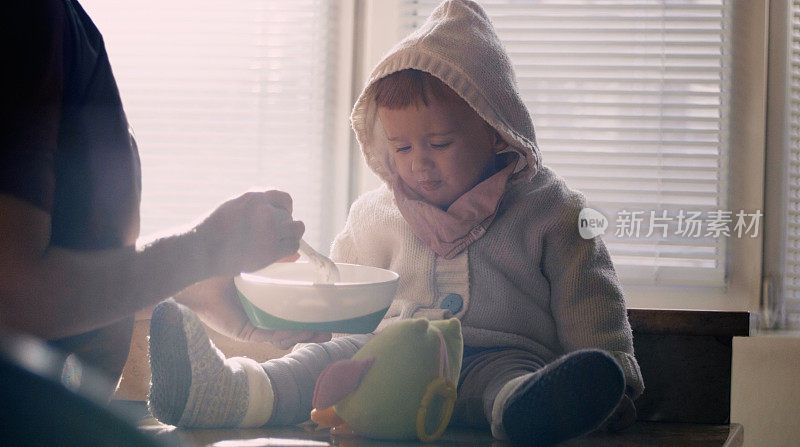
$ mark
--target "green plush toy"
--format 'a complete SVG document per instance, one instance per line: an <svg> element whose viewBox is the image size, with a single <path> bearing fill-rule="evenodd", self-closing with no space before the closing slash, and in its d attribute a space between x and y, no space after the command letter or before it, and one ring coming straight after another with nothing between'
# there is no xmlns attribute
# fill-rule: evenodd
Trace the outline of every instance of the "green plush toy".
<svg viewBox="0 0 800 447"><path fill-rule="evenodd" d="M402 320L392 325L366 343L351 359L333 363L324 370L317 381L313 403L312 420L321 426L346 427L363 436L381 439L409 439L418 438L423 441L433 441L443 433L450 419L454 405L463 352L463 343L459 319L452 318L448 320L430 321L423 319Z"/></svg>

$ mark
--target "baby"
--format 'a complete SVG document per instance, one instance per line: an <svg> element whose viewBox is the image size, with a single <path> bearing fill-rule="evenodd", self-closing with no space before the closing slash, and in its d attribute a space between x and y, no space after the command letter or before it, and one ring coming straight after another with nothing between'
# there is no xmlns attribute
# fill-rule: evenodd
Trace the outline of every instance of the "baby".
<svg viewBox="0 0 800 447"><path fill-rule="evenodd" d="M540 162L532 121L516 89L512 66L482 8L469 0L444 1L421 28L400 42L375 68L352 113L352 124L367 163L385 185L360 197L351 208L345 227L333 243L331 255L337 261L388 268L401 274L397 295L377 331L402 318L460 318L465 346L453 424L489 428L494 436L521 445L549 445L592 431L613 415L626 414L632 422L633 400L643 392L643 381L635 358L623 295L607 251L601 240L580 238L577 221L585 199ZM169 424L194 427L223 427L297 424L308 419L316 379L326 364L351 357L372 335L345 336L323 343L306 345L285 356L259 364L247 358L226 358L211 344L196 317L188 309L170 300L157 306L151 324L152 383L149 406L155 417Z"/></svg>

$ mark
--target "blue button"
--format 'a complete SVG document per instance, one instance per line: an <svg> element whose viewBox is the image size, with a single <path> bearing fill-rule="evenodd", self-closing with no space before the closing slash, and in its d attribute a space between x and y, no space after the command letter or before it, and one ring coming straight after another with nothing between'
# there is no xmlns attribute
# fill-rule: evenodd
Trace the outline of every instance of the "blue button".
<svg viewBox="0 0 800 447"><path fill-rule="evenodd" d="M461 309L463 305L463 299L460 295L455 293L451 293L444 298L441 303L440 308L450 310L454 314L458 313Z"/></svg>

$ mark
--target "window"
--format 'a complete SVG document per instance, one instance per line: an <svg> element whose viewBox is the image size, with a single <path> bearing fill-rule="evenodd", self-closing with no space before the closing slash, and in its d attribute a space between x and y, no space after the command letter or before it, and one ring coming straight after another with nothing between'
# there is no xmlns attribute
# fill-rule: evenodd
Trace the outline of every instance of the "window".
<svg viewBox="0 0 800 447"><path fill-rule="evenodd" d="M731 9L720 0L673 4L674 2L541 1L524 5L515 1L496 0L483 3L515 66L519 89L533 118L544 162L567 179L570 186L586 193L590 206L604 213L612 225L603 236L622 278L657 282L698 281L718 286L724 283L725 238L708 236L701 224L708 213L727 206L727 121L730 41L725 24ZM421 24L438 1L409 1L407 28L412 29ZM684 210L684 227L678 230L676 217ZM689 219L691 211L703 212L699 219Z"/></svg>
<svg viewBox="0 0 800 447"><path fill-rule="evenodd" d="M604 236L624 283L630 306L758 310L761 287L761 233L736 238L737 211L751 216L763 209L766 42L765 0L738 3L731 0L481 0L516 66L520 90L532 114L544 161L589 197L589 206L603 212L610 224ZM128 116L138 140L143 164L143 234L190 222L226 198L258 184L288 190L295 199L295 214L306 222L306 240L324 251L342 226L350 200L378 183L364 167L346 117L371 68L391 46L424 20L439 0L298 0L176 1L82 0L104 35ZM709 227L716 211L731 212L717 217L732 236L716 235ZM685 233L686 219L698 211L702 234ZM649 223L668 223L650 233ZM642 219L636 235L632 223L637 217Z"/></svg>
<svg viewBox="0 0 800 447"><path fill-rule="evenodd" d="M794 0L792 4L791 25L791 143L788 149L788 159L785 165L786 173L786 187L787 195L784 218L786 223L786 231L784 237L784 267L785 271L783 289L788 315L787 325L796 328L800 328L800 1Z"/></svg>
<svg viewBox="0 0 800 447"><path fill-rule="evenodd" d="M340 83L349 87L350 49L341 54L341 40L353 33L339 17L352 13L334 0L239 0L227 3L214 0L170 1L84 0L82 4L103 33L124 105L139 146L143 172L142 231L143 236L195 220L226 199L255 186L275 187L293 194L295 215L306 222L306 240L323 251L343 224L346 208L346 189L347 179L346 159L348 139L347 118L349 95L340 96Z"/></svg>
<svg viewBox="0 0 800 447"><path fill-rule="evenodd" d="M763 223L761 206L733 208L743 202L731 199L728 185L739 180L730 174L733 39L733 2L727 0L650 0L651 1L543 0L529 3L511 0L481 0L516 68L518 86L534 121L544 162L587 196L589 207L599 210L610 220L604 238L626 289L660 298L654 301L633 301L653 306L663 297L654 291L672 289L672 296L685 295L690 285L698 307L728 307L733 263L741 261L728 244L739 232L758 241ZM439 2L437 0L402 0L398 35L404 35L420 25ZM740 296L732 307L748 307L758 292L758 273L748 286L750 296Z"/></svg>
<svg viewBox="0 0 800 447"><path fill-rule="evenodd" d="M768 327L800 328L800 0L790 2L775 2L771 4L770 45L770 106L768 114L769 131L767 140L768 186L767 215L770 219L770 229L765 242L765 268L768 279L768 290L763 308Z"/></svg>

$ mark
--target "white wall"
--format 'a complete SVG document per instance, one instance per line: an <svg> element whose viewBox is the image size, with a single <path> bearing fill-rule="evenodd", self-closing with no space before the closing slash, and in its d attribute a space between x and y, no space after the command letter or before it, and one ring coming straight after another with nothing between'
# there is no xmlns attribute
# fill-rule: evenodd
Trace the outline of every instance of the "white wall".
<svg viewBox="0 0 800 447"><path fill-rule="evenodd" d="M733 342L731 412L731 421L741 423L744 428L744 447L764 446L775 447L800 445L800 337L798 333L768 335L762 334L750 337L734 337Z"/></svg>

